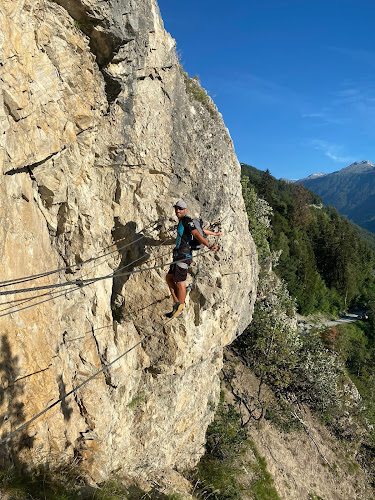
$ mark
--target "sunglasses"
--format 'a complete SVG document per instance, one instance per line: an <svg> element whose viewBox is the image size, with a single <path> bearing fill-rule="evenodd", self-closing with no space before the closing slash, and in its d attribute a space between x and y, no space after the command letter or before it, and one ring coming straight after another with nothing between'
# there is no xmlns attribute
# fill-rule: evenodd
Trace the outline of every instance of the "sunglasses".
<svg viewBox="0 0 375 500"><path fill-rule="evenodd" d="M181 211L185 210L185 208L177 207L175 207L175 211Z"/></svg>

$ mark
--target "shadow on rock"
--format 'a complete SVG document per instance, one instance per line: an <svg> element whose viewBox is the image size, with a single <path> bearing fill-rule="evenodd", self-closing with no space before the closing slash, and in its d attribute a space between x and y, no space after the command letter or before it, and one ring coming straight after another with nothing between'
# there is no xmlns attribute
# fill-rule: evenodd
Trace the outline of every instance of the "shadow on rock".
<svg viewBox="0 0 375 500"><path fill-rule="evenodd" d="M115 224L112 233L114 240L118 242L117 245L121 259L115 273L130 273L148 260L151 254L146 251L146 247L160 245L160 241L142 233L136 231L136 222L130 221L124 225L115 217ZM128 280L130 276L115 276L113 280L111 303L114 319L118 320L123 303L122 289L124 285Z"/></svg>
<svg viewBox="0 0 375 500"><path fill-rule="evenodd" d="M24 403L21 398L24 394L24 390L21 384L16 383L20 373L18 365L19 359L12 354L11 346L6 335L2 335L1 340L0 369L0 377L2 385L0 392L0 435L2 439L26 422L26 416L24 412ZM30 436L25 428L18 433L4 445L0 446L0 458L2 463L9 463L17 464L19 452L25 449L32 449L34 442L34 437Z"/></svg>

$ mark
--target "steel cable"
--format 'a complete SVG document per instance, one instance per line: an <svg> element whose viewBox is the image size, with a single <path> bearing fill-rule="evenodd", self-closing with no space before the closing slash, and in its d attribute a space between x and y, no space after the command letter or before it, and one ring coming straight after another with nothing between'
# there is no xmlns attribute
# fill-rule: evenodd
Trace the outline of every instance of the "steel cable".
<svg viewBox="0 0 375 500"><path fill-rule="evenodd" d="M28 292L33 291L46 290L56 288L60 288L66 286L77 285L79 288L87 284L91 284L95 282L100 281L114 277L122 277L164 267L171 265L175 263L179 263L186 262L187 258L176 261L172 261L166 264L159 265L118 274L118 271L102 276L95 278L90 278L82 280L78 279L69 282L38 286L39 287L32 287L23 289L9 290L0 292L0 296L11 295L15 294ZM203 255L211 250L206 251L197 253L195 256ZM124 267L127 267L135 262L145 257L143 256Z"/></svg>
<svg viewBox="0 0 375 500"><path fill-rule="evenodd" d="M81 289L94 283L97 279L92 278L87 280L76 280L79 281L85 281L85 283L81 283L77 286L76 286L57 295L36 303L20 308L8 312L0 315L0 318L18 312L25 310L30 308L50 301L60 297L64 296L77 290ZM115 274L120 270L123 270L141 260L145 258L150 253L147 253L136 259L133 261L122 267L114 273L105 277L100 277L100 279L107 279L110 277L123 276ZM37 295L34 297L25 299L25 303L35 298L41 297L50 294L51 292L44 293L46 294ZM169 238L161 241L156 247L157 248L166 242ZM38 288L32 288L30 289L22 289L22 291L33 291ZM68 284L75 285L77 284L73 281L72 282L68 282ZM51 285L49 287L55 286L57 285ZM161 257L165 255L164 253ZM54 292L57 293L58 291Z"/></svg>
<svg viewBox="0 0 375 500"><path fill-rule="evenodd" d="M110 368L115 363L138 346L144 341L151 337L154 334L150 334L145 336L138 342L104 367L79 384L66 394L53 403L23 424L5 437L0 440L0 445L6 443L18 433L26 428L32 423L81 388L96 377ZM185 262L187 258L147 268L136 270L130 272L110 275L112 277L128 276L134 274L164 267L181 262ZM165 326L171 322L174 318L170 318L162 325L160 329L155 332L161 331ZM93 281L85 280L83 281L90 281L76 288L77 289L93 283ZM207 250L198 253L194 256L204 255L211 250ZM107 279L110 276L104 276L94 280L97 281L100 279ZM21 309L23 310L38 304L33 304ZM39 303L42 303L58 297L53 297ZM2 317L17 311L14 311L0 316ZM70 292L64 292L58 296L63 295ZM126 266L132 265L135 261L134 261ZM143 256L135 260L139 260L145 256Z"/></svg>
<svg viewBox="0 0 375 500"><path fill-rule="evenodd" d="M7 302L4 302L0 305L15 304L4 308L0 309L0 312L8 310L18 306L14 303L21 305L37 298L58 293L58 291L55 292L49 292L42 294L38 294L31 297L24 298L18 299L14 299ZM93 269L93 268L103 264L111 258L107 257L104 261L100 263L96 263L90 270L85 273L81 275L81 278L88 275ZM140 258L135 260L120 269L121 270L131 265L142 258L146 257L147 254L145 254ZM83 286L74 287L73 289L65 290L64 295L80 288ZM155 247L157 248L168 241L168 237ZM158 259L166 255L167 253L163 254L153 258ZM71 284L75 285L75 282L72 280ZM18 311L11 311L16 313ZM168 230L167 233L171 233ZM170 251L167 252L170 253Z"/></svg>
<svg viewBox="0 0 375 500"><path fill-rule="evenodd" d="M0 440L0 445L4 444L15 436L19 432L23 430L29 426L33 422L46 413L58 404L63 401L82 387L102 373L109 369L112 365L118 361L138 346L144 341L151 337L154 334L150 334L143 337L140 341L130 348L123 353L104 367L79 384L66 394L53 403L23 424L5 437ZM171 322L175 318L170 318L162 325L160 329L155 332L161 331L167 324Z"/></svg>
<svg viewBox="0 0 375 500"><path fill-rule="evenodd" d="M80 263L52 270L37 274L13 279L0 282L0 288L30 281L54 274L64 271L70 270L74 268L83 266L83 265L94 261L122 250L147 237L147 233L142 235L137 239L125 245L124 246L103 254L96 257L92 257ZM159 219L151 225L141 230L143 231L157 225L157 227L151 230L153 231L160 228L160 221L165 219ZM105 251L124 239L123 237L122 239L117 240L112 244L105 248L104 251Z"/></svg>

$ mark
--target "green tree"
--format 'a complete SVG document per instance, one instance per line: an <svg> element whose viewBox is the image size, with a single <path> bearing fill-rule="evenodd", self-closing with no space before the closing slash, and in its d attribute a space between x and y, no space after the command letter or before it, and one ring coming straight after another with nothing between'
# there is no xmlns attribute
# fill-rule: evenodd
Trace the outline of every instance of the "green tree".
<svg viewBox="0 0 375 500"><path fill-rule="evenodd" d="M267 238L271 235L270 222L270 217L272 214L272 210L266 202L258 197L254 187L250 184L249 179L244 175L241 180L242 187L242 191L249 222L249 229L256 245L259 257L260 261L261 260L270 255L270 250Z"/></svg>
<svg viewBox="0 0 375 500"><path fill-rule="evenodd" d="M271 176L270 172L267 168L266 171L262 173L261 180L259 188L259 196L265 200L268 202L266 203L272 204L274 191L275 189L275 181L274 177Z"/></svg>
<svg viewBox="0 0 375 500"><path fill-rule="evenodd" d="M244 195L246 199L247 189L251 186L250 200L246 204L249 217L249 226L259 250L261 260L275 252L282 251L276 273L287 282L290 292L297 300L299 311L305 314L321 311L337 313L354 305L368 308L373 301L375 305L374 252L367 242L363 240L354 225L344 218L332 207L319 207L321 199L301 186L277 180L271 176L269 171L261 172L252 167L243 165L244 179ZM270 206L273 213L268 211L260 223L259 215L265 199L269 203L262 208Z"/></svg>
<svg viewBox="0 0 375 500"><path fill-rule="evenodd" d="M337 357L324 346L319 331L310 330L307 334L301 337L301 345L298 354L298 361L294 375L294 379L290 389L293 393L297 395L297 401L306 403L313 409L320 412L339 407L340 406L339 379L342 373L342 367Z"/></svg>
<svg viewBox="0 0 375 500"><path fill-rule="evenodd" d="M306 227L309 225L311 218L311 211L309 207L311 200L310 192L300 184L296 184L292 205L292 220L296 226L301 226Z"/></svg>
<svg viewBox="0 0 375 500"><path fill-rule="evenodd" d="M296 331L292 326L291 322L286 319L286 315L294 315L295 305L283 283L279 283L275 288L269 299L265 299L256 303L252 322L245 332L240 336L235 345L244 355L259 378L258 397L259 402L262 397L262 391L265 384L271 386L276 393L283 393L291 382L297 361L300 344L300 339Z"/></svg>
<svg viewBox="0 0 375 500"><path fill-rule="evenodd" d="M336 347L350 372L359 376L362 374L362 370L366 367L371 352L369 349L369 340L364 330L360 327L354 324L350 325L345 325L345 328L340 328Z"/></svg>

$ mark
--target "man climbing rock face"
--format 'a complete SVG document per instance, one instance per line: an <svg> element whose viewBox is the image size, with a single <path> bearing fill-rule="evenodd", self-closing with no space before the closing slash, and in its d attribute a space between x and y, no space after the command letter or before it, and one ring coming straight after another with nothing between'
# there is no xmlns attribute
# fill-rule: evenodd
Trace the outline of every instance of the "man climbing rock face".
<svg viewBox="0 0 375 500"><path fill-rule="evenodd" d="M184 306L186 295L186 284L187 272L192 260L192 255L191 242L194 237L198 242L212 250L217 252L218 248L217 244L212 245L200 234L193 221L187 214L188 209L186 203L182 200L180 200L174 205L175 213L179 221L177 228L177 232L176 245L173 251L173 260L175 263L170 266L166 279L172 297L174 302L173 308L171 312L165 315L170 318L181 317ZM202 232L206 235L221 236L221 231L214 232L204 228Z"/></svg>

